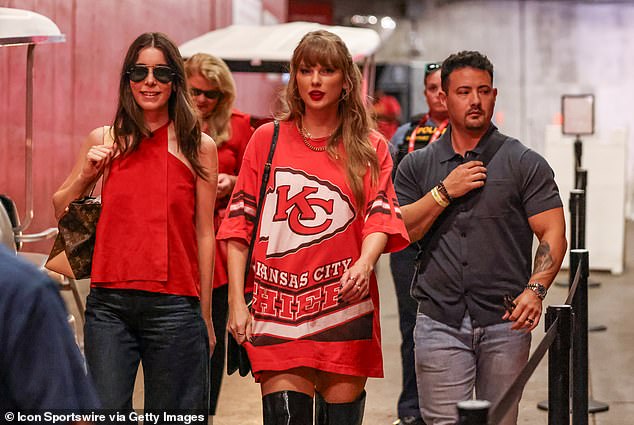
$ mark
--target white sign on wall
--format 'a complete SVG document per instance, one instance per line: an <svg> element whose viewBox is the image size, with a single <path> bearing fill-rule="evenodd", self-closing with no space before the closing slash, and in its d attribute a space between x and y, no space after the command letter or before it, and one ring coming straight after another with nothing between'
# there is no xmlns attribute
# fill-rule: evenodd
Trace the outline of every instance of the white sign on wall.
<svg viewBox="0 0 634 425"><path fill-rule="evenodd" d="M568 135L590 135L594 134L594 95L590 94L585 94L581 95L562 95L562 116L563 120L562 129L562 133Z"/></svg>

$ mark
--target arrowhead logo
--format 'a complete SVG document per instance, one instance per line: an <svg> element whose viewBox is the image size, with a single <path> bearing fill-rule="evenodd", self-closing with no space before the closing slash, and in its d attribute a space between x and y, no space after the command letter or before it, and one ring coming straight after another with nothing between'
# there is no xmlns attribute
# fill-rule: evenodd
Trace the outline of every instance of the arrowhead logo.
<svg viewBox="0 0 634 425"><path fill-rule="evenodd" d="M302 171L289 168L276 168L274 176L273 188L267 192L262 214L260 240L268 240L267 257L281 257L330 238L345 230L355 218L355 213L352 202L338 187L329 182L308 174Z"/></svg>

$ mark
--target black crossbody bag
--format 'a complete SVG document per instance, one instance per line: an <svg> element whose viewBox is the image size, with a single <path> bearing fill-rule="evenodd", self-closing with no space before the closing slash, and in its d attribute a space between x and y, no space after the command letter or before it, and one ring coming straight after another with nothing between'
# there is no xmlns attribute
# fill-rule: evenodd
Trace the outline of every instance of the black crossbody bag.
<svg viewBox="0 0 634 425"><path fill-rule="evenodd" d="M265 164L260 188L258 201L251 240L249 246L245 268L244 279L244 284L246 285L251 267L251 263L255 241L258 234L260 218L267 186L269 180L272 161L279 134L279 123L276 119L274 122L274 130L267 160ZM251 370L251 366L246 349L236 341L229 332L227 335L227 371L228 375L233 374L237 369L242 377L246 376ZM249 309L251 308L252 297L252 293L244 295Z"/></svg>

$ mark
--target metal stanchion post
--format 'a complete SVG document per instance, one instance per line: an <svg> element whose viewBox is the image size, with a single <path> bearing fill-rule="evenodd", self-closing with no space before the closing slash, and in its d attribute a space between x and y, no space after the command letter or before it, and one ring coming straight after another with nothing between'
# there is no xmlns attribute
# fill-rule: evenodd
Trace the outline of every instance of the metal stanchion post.
<svg viewBox="0 0 634 425"><path fill-rule="evenodd" d="M588 174L586 169L577 168L575 175L575 188L579 189L584 191L584 206L583 229L583 239L579 241L579 245L571 248L575 249L586 249L587 247L585 239L586 217L585 219L585 203L587 200L587 188ZM600 282L592 281L589 277L588 282L588 287L598 287L601 285ZM606 330L604 329L596 329L599 330Z"/></svg>
<svg viewBox="0 0 634 425"><path fill-rule="evenodd" d="M574 144L574 154L575 158L574 161L574 165L575 169L577 169L581 168L582 160L582 142L580 136L581 135L576 135L575 141Z"/></svg>
<svg viewBox="0 0 634 425"><path fill-rule="evenodd" d="M584 194L583 190L578 189L574 189L570 191L569 203L570 221L570 239L569 243L572 248L570 251L571 253L569 257L569 281L567 284L570 288L574 279L574 275L576 268L573 268L572 257L572 250L577 247L579 243L580 233L582 227L581 222L585 217L584 204L583 200ZM550 382L549 385L549 399L538 402L537 406L539 409L549 411L551 407L550 398ZM569 390L567 390L566 394L569 394Z"/></svg>
<svg viewBox="0 0 634 425"><path fill-rule="evenodd" d="M581 199L584 194L584 191L578 188L574 188L570 192L568 207L569 206L570 227L569 248L570 250L584 247L580 245L580 237L579 233L580 229L580 211L582 206ZM570 282L557 281L554 285L563 286L568 286ZM573 269L569 269L569 277L574 275ZM585 235L581 238L585 239ZM583 215L585 218L585 213Z"/></svg>
<svg viewBox="0 0 634 425"><path fill-rule="evenodd" d="M585 192L580 189L574 189L570 191L569 207L571 226L570 242L571 250L576 249L583 248L583 244L585 244L585 233L583 223L585 219ZM569 270L569 276L574 277L574 272L571 267Z"/></svg>
<svg viewBox="0 0 634 425"><path fill-rule="evenodd" d="M575 222L577 230L577 243L570 252L570 270L575 270L577 269L575 264L573 269L572 258L572 253L573 249L586 249L586 193L584 189L581 189L579 193L575 195L574 207L577 218L571 221ZM597 331L603 331L607 330L607 327L603 325L592 325L587 327L588 331L596 332ZM587 175L584 169L582 174L581 183L585 185L587 179ZM586 288L589 284L589 270L586 276ZM571 217L573 213L573 205L571 205ZM569 278L569 285L571 285L573 279ZM571 203L572 201L572 191L571 193Z"/></svg>
<svg viewBox="0 0 634 425"><path fill-rule="evenodd" d="M489 401L483 400L469 400L456 403L459 415L458 425L487 425L488 421L488 415L491 404Z"/></svg>
<svg viewBox="0 0 634 425"><path fill-rule="evenodd" d="M587 191L587 183L588 177L587 179L588 174L586 169L578 168L577 167L575 174L575 189L579 189L585 191L583 192Z"/></svg>
<svg viewBox="0 0 634 425"><path fill-rule="evenodd" d="M575 175L575 190L582 190L586 195L587 191L587 170L579 168L576 168ZM571 237L569 247L571 249L582 249L586 248L585 235L585 213L584 218L583 235L579 236L576 232L571 232ZM568 281L557 281L554 285L561 286L568 286ZM596 287L600 286L600 282L593 282L589 281L589 287ZM572 198L569 202L569 207L571 210L571 221L572 219ZM571 191L571 199L572 195L573 191ZM585 211L585 204L584 209Z"/></svg>
<svg viewBox="0 0 634 425"><path fill-rule="evenodd" d="M571 251L575 249L585 249L586 245L586 194L584 189L576 188L571 190L569 200L570 224L570 239L569 243ZM587 174L586 170L578 170L577 181L578 185L585 187L587 180ZM605 325L589 325L588 330L592 332L608 330ZM569 282L566 283L569 287L574 277L572 263L569 269ZM556 282L557 285L564 285L560 282ZM572 262L571 257L568 261ZM599 286L598 282L595 286Z"/></svg>
<svg viewBox="0 0 634 425"><path fill-rule="evenodd" d="M570 252L578 246L581 223L582 218L585 218L585 211L582 211L584 205L583 201L584 191L576 188L570 191L569 203L570 223L570 235L569 244L571 248ZM573 268L572 259L572 254L570 254L569 276L569 280L566 284L571 287L576 268ZM550 410L550 395L549 399L538 402L537 407L542 410ZM549 386L549 394L550 392L550 384Z"/></svg>
<svg viewBox="0 0 634 425"><path fill-rule="evenodd" d="M575 323L573 335L573 382L574 386L573 395L573 410L577 409L577 419L572 418L575 425L587 425L587 412L596 413L609 410L609 405L603 402L588 400L588 288L589 260L588 251L584 249L571 249L570 254L570 271L576 270L582 261L581 274L578 287L574 295L572 304L575 312ZM583 191L572 190L570 202L571 210L571 217L576 217L571 220L571 228L576 230L577 226L581 226L585 217L585 203L583 199ZM546 400L538 403L538 409L549 410L549 404ZM570 288L573 284L574 276L571 272L569 280ZM580 412L586 412L583 420Z"/></svg>
<svg viewBox="0 0 634 425"><path fill-rule="evenodd" d="M596 413L609 410L609 404L588 399L588 293L587 282L589 271L589 259L588 250L582 249L573 249L571 253L571 259L570 264L571 270L576 270L581 262L581 274L578 287L574 295L572 303L575 311L575 324L573 332L573 350L572 363L574 372L572 401L573 409L573 424L578 425L588 425L588 413Z"/></svg>
<svg viewBox="0 0 634 425"><path fill-rule="evenodd" d="M572 309L570 305L553 305L548 307L545 319L545 326L547 330L557 319L557 335L548 352L548 425L565 425L570 424L570 362Z"/></svg>

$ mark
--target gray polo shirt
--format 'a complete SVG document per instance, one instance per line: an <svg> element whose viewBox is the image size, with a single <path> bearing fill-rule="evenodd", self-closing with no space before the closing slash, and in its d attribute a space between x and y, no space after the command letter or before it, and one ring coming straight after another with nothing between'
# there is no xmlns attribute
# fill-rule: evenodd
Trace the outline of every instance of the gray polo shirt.
<svg viewBox="0 0 634 425"><path fill-rule="evenodd" d="M435 143L407 155L399 165L395 180L396 191L400 205L407 205L419 200L461 163L476 160L493 137L504 137L505 141L487 166L487 180L482 190L454 201L440 216L420 243L423 247L419 272L411 293L419 303L419 311L440 322L459 328L467 308L474 326L487 326L503 322L504 309L502 299L505 294L516 296L523 290L531 275L533 233L528 224L528 217L562 206L553 171L544 158L516 140L502 135L493 125L473 150L467 152L464 158L453 150L451 142L451 128ZM468 201L474 194L478 199Z"/></svg>

